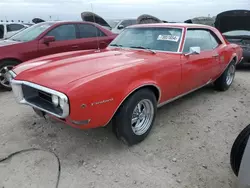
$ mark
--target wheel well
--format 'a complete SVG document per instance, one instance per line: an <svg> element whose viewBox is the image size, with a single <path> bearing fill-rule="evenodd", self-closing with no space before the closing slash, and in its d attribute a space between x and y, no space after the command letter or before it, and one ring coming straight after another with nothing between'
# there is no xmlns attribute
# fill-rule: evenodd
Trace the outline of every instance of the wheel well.
<svg viewBox="0 0 250 188"><path fill-rule="evenodd" d="M9 61L15 61L19 64L23 62L19 60L14 58L4 58L6 59L1 59L0 62Z"/></svg>
<svg viewBox="0 0 250 188"><path fill-rule="evenodd" d="M140 87L134 90L130 93L129 94L124 100L121 104L125 101L132 95L139 90L143 89L147 89L151 90L154 94L156 98L157 101L161 100L160 99L160 94L161 96L160 91L160 90L157 86L153 85L147 85Z"/></svg>
<svg viewBox="0 0 250 188"><path fill-rule="evenodd" d="M160 99L160 89L153 85L146 85L148 86L144 86L137 89L130 94L132 94L139 90L143 89L147 89L146 88L150 90L154 93L155 96L157 101L161 100Z"/></svg>
<svg viewBox="0 0 250 188"><path fill-rule="evenodd" d="M116 110L111 119L110 121L109 119L109 122L112 121L112 120L116 115L119 110L119 109L126 100L133 94L139 90L144 89L148 89L152 91L156 97L156 99L159 103L160 97L161 95L160 90L157 86L153 85L146 85L141 87L140 87L134 90L130 93L129 93L128 97L127 95L125 99L124 99Z"/></svg>
<svg viewBox="0 0 250 188"><path fill-rule="evenodd" d="M237 62L237 56L234 56L233 59L235 62L236 64Z"/></svg>

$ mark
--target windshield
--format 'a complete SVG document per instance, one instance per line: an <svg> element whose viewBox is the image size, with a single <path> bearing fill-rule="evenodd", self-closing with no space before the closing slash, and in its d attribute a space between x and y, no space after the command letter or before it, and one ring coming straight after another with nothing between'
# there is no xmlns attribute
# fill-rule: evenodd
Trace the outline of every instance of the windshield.
<svg viewBox="0 0 250 188"><path fill-rule="evenodd" d="M159 28L161 27L155 28L151 27L147 28L142 27L144 28L128 28L123 31L117 38L113 40L110 46L113 46L129 48L148 49L153 50L164 51L177 52L179 47L180 42L182 33L182 29L176 28Z"/></svg>
<svg viewBox="0 0 250 188"><path fill-rule="evenodd" d="M244 30L233 30L235 31L231 31L223 33L223 35L230 36L246 36L246 35L250 36L250 31Z"/></svg>
<svg viewBox="0 0 250 188"><path fill-rule="evenodd" d="M22 31L21 31L9 38L11 40L25 42L33 40L38 37L38 36L54 24L52 23L40 23L42 24L37 24L30 27Z"/></svg>

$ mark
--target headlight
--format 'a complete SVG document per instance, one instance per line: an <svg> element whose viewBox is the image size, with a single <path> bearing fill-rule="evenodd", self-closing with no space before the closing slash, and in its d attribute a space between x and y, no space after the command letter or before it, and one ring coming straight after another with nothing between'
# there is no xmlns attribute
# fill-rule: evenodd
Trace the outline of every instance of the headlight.
<svg viewBox="0 0 250 188"><path fill-rule="evenodd" d="M59 97L55 95L52 95L52 103L55 104L53 105L57 107L59 104Z"/></svg>

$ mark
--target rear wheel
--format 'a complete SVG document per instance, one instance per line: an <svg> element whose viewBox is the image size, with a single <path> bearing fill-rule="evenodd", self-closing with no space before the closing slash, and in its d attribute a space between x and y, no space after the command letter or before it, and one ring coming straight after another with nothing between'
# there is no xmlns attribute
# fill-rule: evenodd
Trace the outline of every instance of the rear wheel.
<svg viewBox="0 0 250 188"><path fill-rule="evenodd" d="M238 176L239 171L242 159L246 146L247 143L249 138L250 132L250 125L249 125L244 129L243 129L237 137L232 147L231 152L230 159L231 167L236 176Z"/></svg>
<svg viewBox="0 0 250 188"><path fill-rule="evenodd" d="M9 60L5 60L1 62L0 63L0 87L10 91L11 89L10 82L8 81L6 76L8 71L12 69L12 68L18 64L18 62L17 61Z"/></svg>
<svg viewBox="0 0 250 188"><path fill-rule="evenodd" d="M220 91L224 91L228 90L231 85L233 82L235 75L236 66L235 65L235 61L232 61L224 72L214 83L215 88Z"/></svg>
<svg viewBox="0 0 250 188"><path fill-rule="evenodd" d="M156 114L157 104L156 98L154 94L151 90L147 89L141 89L130 96L121 106L115 116L113 120L113 129L117 137L122 140L125 144L129 145L133 145L138 143L142 141L146 138L150 131L153 125L155 118Z"/></svg>

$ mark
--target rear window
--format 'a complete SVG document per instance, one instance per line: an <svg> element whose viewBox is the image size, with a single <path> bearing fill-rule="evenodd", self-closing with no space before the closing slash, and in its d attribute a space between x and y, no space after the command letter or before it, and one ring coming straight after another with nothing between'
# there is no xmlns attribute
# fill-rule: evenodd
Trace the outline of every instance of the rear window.
<svg viewBox="0 0 250 188"><path fill-rule="evenodd" d="M90 24L78 24L79 31L80 37L81 38L89 38L98 37L96 36L101 37L106 36L101 30L94 26Z"/></svg>

